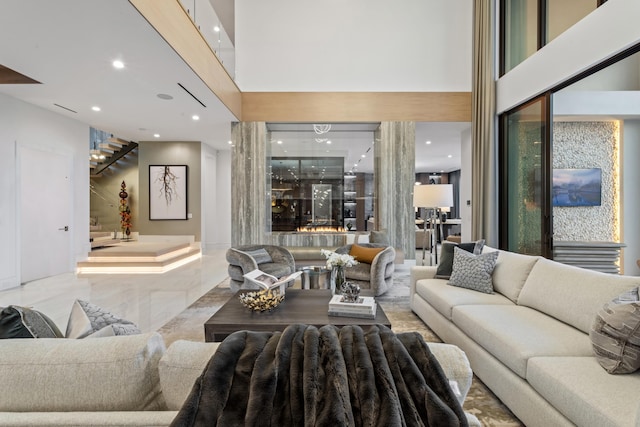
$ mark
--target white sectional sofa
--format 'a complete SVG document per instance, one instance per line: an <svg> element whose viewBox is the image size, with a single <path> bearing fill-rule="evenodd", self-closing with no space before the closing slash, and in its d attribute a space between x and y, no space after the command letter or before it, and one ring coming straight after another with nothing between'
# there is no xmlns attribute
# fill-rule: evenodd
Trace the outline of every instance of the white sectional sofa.
<svg viewBox="0 0 640 427"><path fill-rule="evenodd" d="M640 277L629 277L606 274L568 266L542 258L500 251L492 277L494 293L488 294L449 285L445 279L434 279L436 267L413 267L411 273L411 308L443 341L458 346L467 354L474 372L513 412L525 425L545 427L556 426L640 426L640 373L613 375L606 372L594 357L589 332L598 311L603 305L624 292L640 285ZM485 247L485 252L495 250Z"/></svg>
<svg viewBox="0 0 640 427"><path fill-rule="evenodd" d="M161 336L155 333L137 335L77 340L67 339L8 339L0 341L0 426L169 426L188 395L194 383L220 344L177 340L166 349ZM463 402L471 384L472 372L465 354L456 346L445 344L431 344L430 349L437 358L450 381L455 381L460 392L457 399ZM466 414L472 426L480 425L473 415Z"/></svg>

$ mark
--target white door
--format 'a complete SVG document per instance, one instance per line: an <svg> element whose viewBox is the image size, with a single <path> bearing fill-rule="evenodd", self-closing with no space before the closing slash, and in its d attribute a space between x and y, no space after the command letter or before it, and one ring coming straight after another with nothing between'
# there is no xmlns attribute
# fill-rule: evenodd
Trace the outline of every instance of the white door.
<svg viewBox="0 0 640 427"><path fill-rule="evenodd" d="M20 167L20 200L19 213L20 217L21 283L72 271L72 230L72 185L71 180L72 164L70 156L26 147L19 147Z"/></svg>

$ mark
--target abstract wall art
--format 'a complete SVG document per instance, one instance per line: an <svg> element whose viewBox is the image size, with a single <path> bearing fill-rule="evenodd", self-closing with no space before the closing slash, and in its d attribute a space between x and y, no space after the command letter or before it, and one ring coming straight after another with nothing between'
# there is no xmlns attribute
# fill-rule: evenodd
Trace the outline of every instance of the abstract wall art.
<svg viewBox="0 0 640 427"><path fill-rule="evenodd" d="M187 165L149 165L149 184L150 220L187 220L187 175L188 169Z"/></svg>

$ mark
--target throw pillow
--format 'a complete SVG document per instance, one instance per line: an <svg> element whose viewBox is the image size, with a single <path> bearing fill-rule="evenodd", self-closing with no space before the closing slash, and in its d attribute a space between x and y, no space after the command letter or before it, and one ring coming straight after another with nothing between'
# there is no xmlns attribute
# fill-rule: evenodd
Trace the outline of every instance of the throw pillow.
<svg viewBox="0 0 640 427"><path fill-rule="evenodd" d="M603 307L597 314L592 328L589 334L594 352L599 363L609 374L622 374L634 372L640 368L640 288L635 288L619 296L607 303Z"/></svg>
<svg viewBox="0 0 640 427"><path fill-rule="evenodd" d="M0 311L0 339L21 338L62 338L63 335L52 320L41 312L29 308L10 305Z"/></svg>
<svg viewBox="0 0 640 427"><path fill-rule="evenodd" d="M370 248L357 245L353 244L351 247L349 254L355 258L359 262L371 264L375 258L379 253L386 248Z"/></svg>
<svg viewBox="0 0 640 427"><path fill-rule="evenodd" d="M452 271L454 254L454 248L457 247L475 255L481 254L485 243L483 239L474 242L464 243L457 243L448 241L444 241L441 246L441 250L440 259L437 268L435 278L445 279L449 279Z"/></svg>
<svg viewBox="0 0 640 427"><path fill-rule="evenodd" d="M269 253L264 249L255 249L257 250L248 251L244 252L251 256L255 260L257 264L269 263L273 262L273 261Z"/></svg>
<svg viewBox="0 0 640 427"><path fill-rule="evenodd" d="M67 326L65 337L67 338L78 339L88 337L100 331L107 326L112 331L103 331L95 336L132 335L141 333L137 326L130 321L120 318L96 305L80 300L76 300L73 305Z"/></svg>
<svg viewBox="0 0 640 427"><path fill-rule="evenodd" d="M388 246L390 245L390 241L388 236L386 230L380 230L378 231L371 231L369 237L369 243L374 243L383 244Z"/></svg>
<svg viewBox="0 0 640 427"><path fill-rule="evenodd" d="M499 253L497 252L475 255L459 248L454 246L454 256L452 272L448 284L489 294L493 293L492 275Z"/></svg>

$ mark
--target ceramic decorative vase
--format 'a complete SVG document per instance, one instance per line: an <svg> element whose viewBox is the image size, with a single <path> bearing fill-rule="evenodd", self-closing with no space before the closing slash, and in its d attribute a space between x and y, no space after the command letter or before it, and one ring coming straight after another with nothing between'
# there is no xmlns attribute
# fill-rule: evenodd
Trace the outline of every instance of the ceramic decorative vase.
<svg viewBox="0 0 640 427"><path fill-rule="evenodd" d="M332 293L337 295L341 295L343 286L346 281L345 277L344 266L340 265L333 265L331 272L331 285Z"/></svg>

